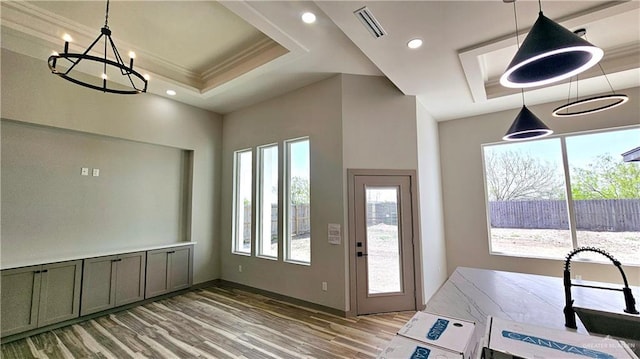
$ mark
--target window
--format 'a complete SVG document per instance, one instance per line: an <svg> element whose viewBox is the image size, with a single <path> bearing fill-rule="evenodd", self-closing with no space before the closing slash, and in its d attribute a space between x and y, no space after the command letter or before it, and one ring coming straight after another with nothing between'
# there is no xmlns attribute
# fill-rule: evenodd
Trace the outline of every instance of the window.
<svg viewBox="0 0 640 359"><path fill-rule="evenodd" d="M624 162L622 154L639 146L640 127L603 132L562 136L557 138L483 146L484 165L491 253L554 258L564 258L568 252L577 247L590 246L605 249L624 264L640 265L640 162ZM606 259L596 254L583 254L581 258L601 261Z"/></svg>
<svg viewBox="0 0 640 359"><path fill-rule="evenodd" d="M285 260L290 261L304 263L310 263L311 259L310 230L310 172L309 139L305 138L285 142L287 158L286 185L286 223L288 223L285 233Z"/></svg>
<svg viewBox="0 0 640 359"><path fill-rule="evenodd" d="M258 214L258 255L266 257L278 258L278 146L276 145L258 147L259 161Z"/></svg>
<svg viewBox="0 0 640 359"><path fill-rule="evenodd" d="M235 152L234 167L234 232L233 236L234 240L233 249L234 253L251 254L252 226L252 158L253 151L250 149Z"/></svg>

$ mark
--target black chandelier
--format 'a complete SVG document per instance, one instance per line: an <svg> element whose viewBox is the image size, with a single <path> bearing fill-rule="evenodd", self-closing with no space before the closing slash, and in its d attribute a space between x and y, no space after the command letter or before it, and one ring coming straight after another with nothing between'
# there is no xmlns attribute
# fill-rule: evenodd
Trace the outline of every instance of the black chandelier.
<svg viewBox="0 0 640 359"><path fill-rule="evenodd" d="M104 92L120 94L139 94L147 91L148 77L142 75L133 69L133 63L135 55L132 51L130 54L130 60L128 64L125 64L111 37L111 31L108 26L109 0L107 0L105 16L105 24L101 29L101 33L83 53L71 53L68 51L70 38L65 38L64 52L60 54L54 52L48 59L48 66L52 73L62 78L82 86ZM102 67L102 73L99 80L101 82L96 82L94 77L81 74L76 68L82 62L88 66L98 66ZM95 56L88 54L92 49L104 36L104 48L102 57ZM127 85L119 84L113 81L109 81L108 70L112 73L116 74L119 72ZM116 61L107 58L109 47L112 51L112 56ZM65 70L64 65L69 65ZM76 72L72 72L75 68Z"/></svg>
<svg viewBox="0 0 640 359"><path fill-rule="evenodd" d="M571 77L569 81L569 95L566 103L553 110L552 115L555 117L571 117L585 115L603 111L619 106L627 102L629 100L628 95L616 93L601 64L599 62L598 65L604 78L608 84L611 91L610 94L579 99L578 84L578 77L576 74L576 100L570 103L571 91ZM577 36L586 38L586 29L582 28L574 31Z"/></svg>

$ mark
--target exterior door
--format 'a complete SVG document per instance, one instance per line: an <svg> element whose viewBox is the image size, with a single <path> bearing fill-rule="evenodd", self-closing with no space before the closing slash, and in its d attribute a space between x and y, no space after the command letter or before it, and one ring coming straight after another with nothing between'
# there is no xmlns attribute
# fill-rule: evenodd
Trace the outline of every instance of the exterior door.
<svg viewBox="0 0 640 359"><path fill-rule="evenodd" d="M356 309L357 315L395 311L416 310L416 301L413 239L414 235L412 194L411 189L411 177L402 175L386 175L382 176L356 175L354 179L353 203L355 235L355 251Z"/></svg>

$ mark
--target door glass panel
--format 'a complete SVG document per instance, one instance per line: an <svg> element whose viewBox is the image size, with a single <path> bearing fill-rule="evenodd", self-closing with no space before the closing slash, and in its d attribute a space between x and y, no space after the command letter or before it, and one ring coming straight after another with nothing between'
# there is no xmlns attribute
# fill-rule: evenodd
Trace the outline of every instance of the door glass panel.
<svg viewBox="0 0 640 359"><path fill-rule="evenodd" d="M368 294L394 293L402 291L400 243L398 220L398 187L366 187L366 232L367 244Z"/></svg>

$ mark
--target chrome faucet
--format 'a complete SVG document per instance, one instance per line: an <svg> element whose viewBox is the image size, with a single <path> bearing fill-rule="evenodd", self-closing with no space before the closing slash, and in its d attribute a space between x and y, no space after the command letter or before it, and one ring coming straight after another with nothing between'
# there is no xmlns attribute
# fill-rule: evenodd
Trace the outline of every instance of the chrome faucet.
<svg viewBox="0 0 640 359"><path fill-rule="evenodd" d="M627 313L634 314L640 314L635 307L635 300L629 287L627 279L620 262L617 260L610 254L604 250L592 247L581 247L572 251L567 255L564 267L564 278L565 304L564 310L565 320L565 326L571 328L575 329L577 328L571 290L571 286L583 287L608 290L622 291L624 295L626 308L623 310ZM618 269L621 273L624 285L623 289L611 288L579 284L574 284L571 282L570 263L573 256L581 252L587 252L585 251L598 253L608 258Z"/></svg>

